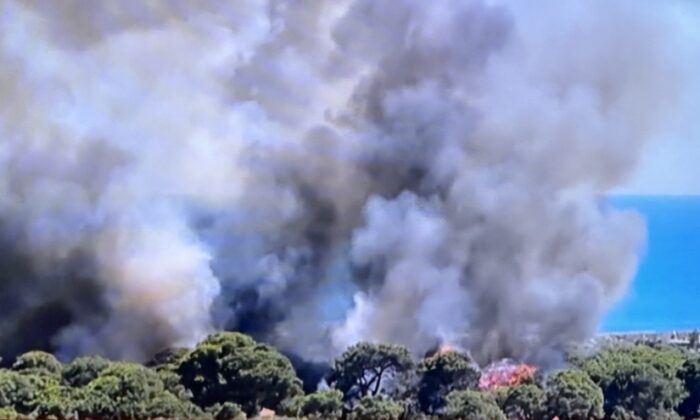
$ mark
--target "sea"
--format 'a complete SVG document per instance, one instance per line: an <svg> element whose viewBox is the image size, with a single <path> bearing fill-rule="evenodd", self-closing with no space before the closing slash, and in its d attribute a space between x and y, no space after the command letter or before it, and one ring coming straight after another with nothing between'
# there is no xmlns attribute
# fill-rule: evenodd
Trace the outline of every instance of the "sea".
<svg viewBox="0 0 700 420"><path fill-rule="evenodd" d="M627 294L606 317L601 327L601 332L658 331L674 331L700 329L700 196L613 196L608 198L612 205L618 208L635 210L643 216L647 223L647 241L638 272Z"/></svg>

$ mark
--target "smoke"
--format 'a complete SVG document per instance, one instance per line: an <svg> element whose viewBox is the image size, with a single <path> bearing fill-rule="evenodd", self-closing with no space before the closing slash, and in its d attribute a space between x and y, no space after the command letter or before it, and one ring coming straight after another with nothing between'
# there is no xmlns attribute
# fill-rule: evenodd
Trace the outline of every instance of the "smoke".
<svg viewBox="0 0 700 420"><path fill-rule="evenodd" d="M635 272L645 236L643 221L634 213L610 208L602 197L633 171L644 150L683 109L694 56L683 28L675 23L680 3L623 0L582 2L540 1L536 4L506 0L296 1L155 1L142 3L70 1L52 2L0 1L0 338L4 357L32 347L49 348L67 357L88 352L141 360L168 345L191 345L218 327L244 331L308 358L327 358L359 340L396 342L423 353L441 339L468 349L480 363L505 356L542 363L555 357L563 344L590 336L607 310L622 296Z"/></svg>

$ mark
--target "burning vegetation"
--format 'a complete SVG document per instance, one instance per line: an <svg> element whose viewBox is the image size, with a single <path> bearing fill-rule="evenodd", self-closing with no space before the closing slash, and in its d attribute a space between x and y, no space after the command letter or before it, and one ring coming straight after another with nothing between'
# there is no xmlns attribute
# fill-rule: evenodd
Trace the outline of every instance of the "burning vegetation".
<svg viewBox="0 0 700 420"><path fill-rule="evenodd" d="M527 364L518 364L506 359L487 366L481 373L478 386L482 390L491 390L502 387L512 386L532 382L537 368Z"/></svg>

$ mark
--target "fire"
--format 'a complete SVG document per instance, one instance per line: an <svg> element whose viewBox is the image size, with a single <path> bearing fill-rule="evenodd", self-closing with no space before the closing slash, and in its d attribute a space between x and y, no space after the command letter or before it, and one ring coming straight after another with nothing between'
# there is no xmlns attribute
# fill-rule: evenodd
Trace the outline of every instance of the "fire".
<svg viewBox="0 0 700 420"><path fill-rule="evenodd" d="M483 390L488 390L506 386L516 385L522 383L528 379L532 378L536 371L536 367L525 364L516 364L506 360L491 365L483 371L479 381L479 388Z"/></svg>
<svg viewBox="0 0 700 420"><path fill-rule="evenodd" d="M456 351L456 349L452 346L448 344L441 344L438 348L436 352L436 354L443 354Z"/></svg>
<svg viewBox="0 0 700 420"><path fill-rule="evenodd" d="M460 352L459 348L447 343L443 342L443 343L437 345L429 350L425 353L424 357L432 357L448 353L455 352Z"/></svg>

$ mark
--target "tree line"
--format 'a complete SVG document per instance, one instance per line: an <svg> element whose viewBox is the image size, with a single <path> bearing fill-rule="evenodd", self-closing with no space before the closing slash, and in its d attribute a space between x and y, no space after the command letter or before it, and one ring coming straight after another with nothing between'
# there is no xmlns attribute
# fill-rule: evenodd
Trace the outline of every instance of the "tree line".
<svg viewBox="0 0 700 420"><path fill-rule="evenodd" d="M468 356L455 351L439 352L419 360L413 358L407 349L397 345L360 343L349 348L332 363L319 390L306 393L289 359L272 347L239 333L224 332L211 335L192 349L173 349L160 353L147 365L125 362L116 362L93 356L79 357L64 365L49 353L34 351L19 356L10 367L0 370L0 418L107 419L242 419L256 415L263 408L274 410L278 415L314 419L396 419L423 418L519 420L542 419L691 419L700 417L700 360L696 353L661 346L627 345L608 347L589 355L569 353L567 368L532 376L515 385L484 389L478 387L480 373Z"/></svg>

